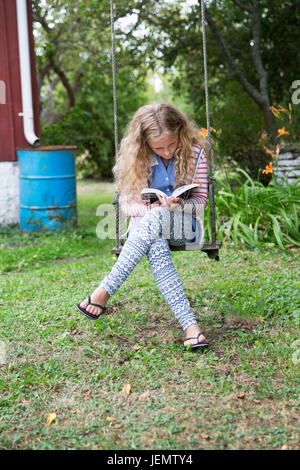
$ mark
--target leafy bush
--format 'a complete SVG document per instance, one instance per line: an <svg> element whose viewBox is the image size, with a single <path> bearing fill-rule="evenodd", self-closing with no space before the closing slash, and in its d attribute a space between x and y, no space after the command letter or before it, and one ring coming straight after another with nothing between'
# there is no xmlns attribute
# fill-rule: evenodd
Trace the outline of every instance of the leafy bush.
<svg viewBox="0 0 300 470"><path fill-rule="evenodd" d="M114 129L113 102L111 76L103 73L98 75L94 67L86 67L85 76L82 80L82 85L77 97L76 105L69 109L65 114L63 118L48 126L42 125L42 139L43 145L77 145L77 153L76 168L81 177L105 178L112 178L112 168L115 162ZM118 115L119 137L121 138L130 119L136 110L145 103L142 73L136 74L134 70L129 69L118 71Z"/></svg>
<svg viewBox="0 0 300 470"><path fill-rule="evenodd" d="M299 247L300 243L299 222L298 215L300 207L300 178L293 184L279 185L273 178L266 188L261 182L252 179L243 169L237 169L224 179L217 175L216 180L220 188L215 196L217 239L232 243L236 246L243 246L253 248L265 245L272 247L278 247L285 250L294 246ZM209 227L209 211L206 210L206 227ZM236 172L244 175L246 181L242 181Z"/></svg>

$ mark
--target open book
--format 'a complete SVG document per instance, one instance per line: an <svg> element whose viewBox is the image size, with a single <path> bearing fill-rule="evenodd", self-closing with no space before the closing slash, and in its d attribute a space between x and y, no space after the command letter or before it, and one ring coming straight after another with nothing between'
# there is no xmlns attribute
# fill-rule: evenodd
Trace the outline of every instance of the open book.
<svg viewBox="0 0 300 470"><path fill-rule="evenodd" d="M190 184L181 186L175 189L171 195L174 197L181 197L182 199L186 199L189 197L189 193L191 189L198 187L200 187L199 184L193 183ZM141 192L141 196L142 200L149 200L152 202L151 203L156 201L154 200L158 200L157 193L161 196L165 195L166 194L162 191L158 189L150 188L144 188Z"/></svg>

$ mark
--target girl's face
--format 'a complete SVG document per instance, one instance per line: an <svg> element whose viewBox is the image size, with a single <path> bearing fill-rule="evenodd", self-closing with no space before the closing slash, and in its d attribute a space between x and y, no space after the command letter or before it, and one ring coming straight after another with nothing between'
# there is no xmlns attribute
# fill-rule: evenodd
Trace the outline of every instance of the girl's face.
<svg viewBox="0 0 300 470"><path fill-rule="evenodd" d="M148 142L149 147L150 145L151 150L164 159L167 160L171 159L173 157L178 145L178 133L167 135L166 135L154 140L149 140Z"/></svg>

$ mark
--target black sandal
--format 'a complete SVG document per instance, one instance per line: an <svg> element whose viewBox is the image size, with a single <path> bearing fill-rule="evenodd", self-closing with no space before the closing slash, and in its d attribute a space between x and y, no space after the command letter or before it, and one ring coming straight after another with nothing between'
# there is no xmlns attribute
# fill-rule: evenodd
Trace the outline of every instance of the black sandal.
<svg viewBox="0 0 300 470"><path fill-rule="evenodd" d="M195 344L192 344L192 350L196 350L200 348L205 348L209 347L209 344L204 342L200 343L199 342ZM199 338L202 334L201 332L196 336L198 337L194 337L186 338L184 341L184 342L188 340L195 339L199 340ZM186 348L187 350L190 345L190 344L184 347Z"/></svg>
<svg viewBox="0 0 300 470"><path fill-rule="evenodd" d="M77 304L76 307L82 314L86 316L90 319L95 320L99 319L100 316L106 311L108 307L100 305L100 304L93 303L91 302L91 298L89 295L88 300L88 305L90 305L98 307L102 309L102 312L98 315L96 315L92 314L80 306L80 304Z"/></svg>

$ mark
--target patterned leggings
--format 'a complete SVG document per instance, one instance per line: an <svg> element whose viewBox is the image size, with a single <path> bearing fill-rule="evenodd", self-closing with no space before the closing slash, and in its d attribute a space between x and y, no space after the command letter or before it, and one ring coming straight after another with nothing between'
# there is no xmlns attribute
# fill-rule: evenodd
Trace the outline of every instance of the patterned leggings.
<svg viewBox="0 0 300 470"><path fill-rule="evenodd" d="M172 244L176 245L183 244L195 235L192 231L191 223L184 226L184 232L185 238L176 238L176 233L174 233L174 227L181 227L183 222L183 214L180 212L171 212L165 208L157 207L150 211L133 225L129 232L129 236L121 251L117 261L110 272L99 285L107 291L109 295L113 295L120 287L144 255L148 257L155 280L163 296L178 320L183 330L185 330L190 326L198 323L197 322L184 291L184 288L173 263L168 241Z"/></svg>

